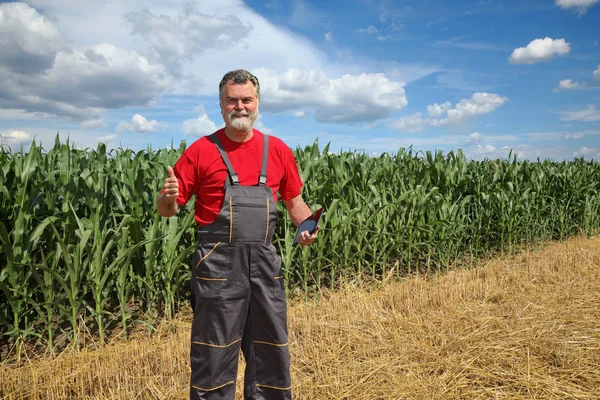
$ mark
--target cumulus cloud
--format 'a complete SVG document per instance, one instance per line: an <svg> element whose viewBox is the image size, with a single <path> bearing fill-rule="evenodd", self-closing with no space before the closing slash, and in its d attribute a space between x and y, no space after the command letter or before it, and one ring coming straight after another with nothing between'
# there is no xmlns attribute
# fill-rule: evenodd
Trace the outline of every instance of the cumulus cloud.
<svg viewBox="0 0 600 400"><path fill-rule="evenodd" d="M185 135L190 135L199 137L209 135L217 130L217 126L208 116L205 111L204 107L201 105L195 108L198 113L200 115L196 118L183 121L183 130Z"/></svg>
<svg viewBox="0 0 600 400"><path fill-rule="evenodd" d="M109 125L102 120L100 119L95 119L91 120L83 121L80 125L80 129L93 129L104 128L108 126Z"/></svg>
<svg viewBox="0 0 600 400"><path fill-rule="evenodd" d="M262 114L259 114L257 119L254 125L254 128L266 134L272 134L272 129L265 126L262 120Z"/></svg>
<svg viewBox="0 0 600 400"><path fill-rule="evenodd" d="M139 114L135 114L132 118L132 122L130 123L124 121L119 123L116 128L115 128L117 132L124 131L131 131L139 133L145 133L154 132L158 126L158 122L155 120L148 121L146 118Z"/></svg>
<svg viewBox="0 0 600 400"><path fill-rule="evenodd" d="M421 113L419 112L408 116L396 119L390 126L392 128L399 131L409 133L417 133L422 131L433 124L432 123L433 120L427 118L423 118Z"/></svg>
<svg viewBox="0 0 600 400"><path fill-rule="evenodd" d="M470 134L468 139L465 144L465 146L478 145L482 142L484 136L481 134L477 132L473 132L475 133Z"/></svg>
<svg viewBox="0 0 600 400"><path fill-rule="evenodd" d="M566 79L559 82L558 86L553 90L556 92L560 92L560 91L576 89L580 87L582 85L578 82L575 82L570 79Z"/></svg>
<svg viewBox="0 0 600 400"><path fill-rule="evenodd" d="M117 135L115 134L110 134L112 135L100 136L102 137L97 137L96 140L101 143L107 143L112 141L117 138Z"/></svg>
<svg viewBox="0 0 600 400"><path fill-rule="evenodd" d="M38 14L36 10L23 3L9 3L0 5L0 53L2 57L1 65L12 72L33 73L40 72L52 66L56 53L65 50L69 47L60 33L53 23L46 18Z"/></svg>
<svg viewBox="0 0 600 400"><path fill-rule="evenodd" d="M516 156L518 160L523 160L527 159L533 161L539 159L551 159L558 160L571 158L573 154L571 150L563 146L549 146L543 147L538 145L520 144L514 144L510 145L496 146L490 145L480 146L473 148L465 149L465 155L470 158L477 159L505 159Z"/></svg>
<svg viewBox="0 0 600 400"><path fill-rule="evenodd" d="M271 70L262 69L256 72L261 78L261 111L275 113L312 109L316 120L320 122L360 122L371 121L387 117L391 111L399 111L407 105L407 101L403 83L391 81L383 74L371 74L363 73L359 75L346 74L339 78L331 78L321 71L297 69L290 69L282 74L278 74Z"/></svg>
<svg viewBox="0 0 600 400"><path fill-rule="evenodd" d="M568 121L574 121L591 122L600 120L600 111L597 111L595 105L589 105L586 109L578 111L573 111L561 112L564 116L561 120Z"/></svg>
<svg viewBox="0 0 600 400"><path fill-rule="evenodd" d="M564 90L568 90L589 88L596 87L600 86L600 64L597 69L592 73L592 81L590 82L587 81L583 82L575 82L570 79L560 81L558 86L554 90L555 92L559 92Z"/></svg>
<svg viewBox="0 0 600 400"><path fill-rule="evenodd" d="M434 118L438 118L440 117L451 108L452 105L448 100L441 105L439 105L436 103L432 105L428 105L427 108L427 112L429 116L430 117Z"/></svg>
<svg viewBox="0 0 600 400"><path fill-rule="evenodd" d="M196 9L188 0L173 0L167 3L132 0L125 2L103 2L101 14L94 11L98 6L96 0L66 0L60 1L32 0L27 2L36 14L35 7L72 42L65 43L67 50L86 50L100 43L109 43L118 48L125 49L144 58L152 67L160 68L142 88L141 94L159 92L159 96L152 96L151 103L165 93L204 95L214 95L217 91L217 84L225 72L234 68L244 59L244 69L254 72L268 60L269 68L279 72L292 68L322 69L328 57L318 49L306 38L274 24L250 8L241 0L202 0ZM95 109L75 118L83 120L98 116L101 111ZM131 73L131 80L144 80L145 72ZM108 99L119 98L117 85ZM145 97L133 106L142 106L147 104ZM56 41L42 40L48 46ZM0 63L4 63L4 52L1 52ZM138 92L122 90L132 96ZM85 70L85 65L80 65L77 70ZM111 87L109 80L102 87ZM75 93L79 90L66 90Z"/></svg>
<svg viewBox="0 0 600 400"><path fill-rule="evenodd" d="M479 92L474 94L468 99L462 99L452 108L451 102L446 102L441 105L436 103L427 107L428 117L423 117L421 113L416 113L406 117L399 118L392 122L390 127L396 130L409 133L417 133L429 127L436 127L455 124L474 117L490 113L508 101L508 98L492 93Z"/></svg>
<svg viewBox="0 0 600 400"><path fill-rule="evenodd" d="M486 144L484 145L477 145L467 150L465 150L465 154L468 158L477 160L490 159L506 158L507 151L498 152L496 147L490 144Z"/></svg>
<svg viewBox="0 0 600 400"><path fill-rule="evenodd" d="M588 8L598 2L598 0L555 0L555 4L563 9L574 8L580 16L587 12Z"/></svg>
<svg viewBox="0 0 600 400"><path fill-rule="evenodd" d="M195 5L191 2L183 9L183 14L172 18L165 15L155 15L147 9L126 14L126 19L132 26L131 34L141 36L149 45L149 59L157 63L162 63L168 66L170 72L177 77L182 77L182 61L189 59L192 55L197 56L207 50L231 47L243 42L253 28L250 24L244 24L238 17L231 15L224 17L204 14L198 11Z"/></svg>
<svg viewBox="0 0 600 400"><path fill-rule="evenodd" d="M52 22L24 3L0 3L0 52L2 56L0 60L0 108L18 109L44 116L49 115L83 121L95 118L104 109L146 105L164 93L171 83L162 66L150 64L148 60L133 51L121 49L109 44L77 48L68 43L61 35Z"/></svg>
<svg viewBox="0 0 600 400"><path fill-rule="evenodd" d="M542 39L536 39L530 42L526 47L522 47L515 49L509 58L509 62L513 64L532 64L538 62L548 61L556 56L562 56L570 52L570 44L566 42L563 38L555 40L549 37Z"/></svg>
<svg viewBox="0 0 600 400"><path fill-rule="evenodd" d="M576 157L583 157L589 159L593 159L600 160L600 148L594 148L582 147L577 151L572 154Z"/></svg>
<svg viewBox="0 0 600 400"><path fill-rule="evenodd" d="M31 136L27 132L20 130L10 130L8 131L0 131L0 145L13 145L25 143L31 141Z"/></svg>

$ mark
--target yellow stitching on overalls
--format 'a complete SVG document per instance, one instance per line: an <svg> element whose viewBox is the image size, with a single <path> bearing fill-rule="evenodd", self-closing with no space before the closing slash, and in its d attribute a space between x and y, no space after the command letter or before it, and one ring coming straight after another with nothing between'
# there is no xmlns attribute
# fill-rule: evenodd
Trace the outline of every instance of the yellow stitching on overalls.
<svg viewBox="0 0 600 400"><path fill-rule="evenodd" d="M269 223L270 211L269 207L270 207L269 203L269 199L267 197L266 201L267 207L266 232L264 242L266 245L268 235L269 227Z"/></svg>
<svg viewBox="0 0 600 400"><path fill-rule="evenodd" d="M199 267L201 262L207 258L216 248L218 246L222 243L220 242L218 242L207 254L200 259L196 266L197 269Z"/></svg>
<svg viewBox="0 0 600 400"><path fill-rule="evenodd" d="M257 387L261 387L273 389L279 390L286 391L291 389L291 386L286 388L284 388L272 386L261 384L256 384Z"/></svg>
<svg viewBox="0 0 600 400"><path fill-rule="evenodd" d="M253 343L258 344L262 344L274 346L279 347L284 347L288 345L288 342L287 342L283 344L279 344L263 341L253 341Z"/></svg>
<svg viewBox="0 0 600 400"><path fill-rule="evenodd" d="M232 239L232 226L233 222L232 205L232 199L230 196L229 200L230 210L230 226L229 239L229 243L231 243Z"/></svg>
<svg viewBox="0 0 600 400"><path fill-rule="evenodd" d="M209 278L201 277L197 276L198 281L199 280L212 281L227 281L227 278Z"/></svg>
<svg viewBox="0 0 600 400"><path fill-rule="evenodd" d="M219 345L208 343L193 341L194 344L202 345L211 347L220 348L226 348L231 346L241 341L243 339L241 338L240 338L227 345Z"/></svg>
<svg viewBox="0 0 600 400"><path fill-rule="evenodd" d="M192 387L198 390L207 392L209 391L213 391L219 389L223 387L234 383L234 381L230 381L225 383L224 384L217 387L211 388L201 388L197 386L192 385Z"/></svg>

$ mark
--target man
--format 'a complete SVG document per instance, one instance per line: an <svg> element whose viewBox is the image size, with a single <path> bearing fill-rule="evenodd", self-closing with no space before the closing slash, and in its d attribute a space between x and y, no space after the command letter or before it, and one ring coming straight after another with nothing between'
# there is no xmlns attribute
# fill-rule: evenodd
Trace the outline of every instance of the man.
<svg viewBox="0 0 600 400"><path fill-rule="evenodd" d="M293 153L281 140L265 135L253 128L260 101L260 86L257 78L243 69L226 73L219 85L220 103L225 128L194 142L182 155L173 168L167 167L168 176L157 200L158 213L166 217L172 216L196 194L195 214L198 241L192 267L192 307L194 311L191 339L191 399L234 399L239 352L241 347L246 361L244 395L245 399L291 399L285 289L281 269L281 260L271 242L277 218L277 191L281 196L296 227L312 213L300 195L302 185ZM300 234L298 243L305 246L313 243L318 234L305 231Z"/></svg>

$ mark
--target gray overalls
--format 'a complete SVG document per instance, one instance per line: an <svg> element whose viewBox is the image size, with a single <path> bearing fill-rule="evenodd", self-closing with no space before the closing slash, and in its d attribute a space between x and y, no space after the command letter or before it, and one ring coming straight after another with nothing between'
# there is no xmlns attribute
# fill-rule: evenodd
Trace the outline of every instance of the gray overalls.
<svg viewBox="0 0 600 400"><path fill-rule="evenodd" d="M264 149L260 177L257 186L241 186L237 175L219 139L214 134L209 137L216 145L228 170L229 178L225 182L225 193L223 206L214 223L197 228L197 246L193 262L192 283L192 303L194 311L191 340L191 376L190 399L234 399L239 353L241 347L246 361L244 399L291 399L290 364L288 342L285 289L282 275L281 260L271 242L276 225L277 209L273 197L272 189L266 186L266 178L268 154L268 136L264 134Z"/></svg>

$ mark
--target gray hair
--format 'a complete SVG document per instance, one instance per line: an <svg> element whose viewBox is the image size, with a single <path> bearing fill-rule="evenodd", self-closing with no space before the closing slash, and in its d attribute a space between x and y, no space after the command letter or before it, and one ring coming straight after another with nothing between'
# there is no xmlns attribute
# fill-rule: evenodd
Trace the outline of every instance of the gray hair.
<svg viewBox="0 0 600 400"><path fill-rule="evenodd" d="M223 90L224 86L232 79L234 84L244 84L249 81L254 85L256 97L260 100L260 85L257 77L253 75L249 72L243 69L240 69L232 71L226 73L219 84L219 93L220 101L222 104Z"/></svg>

